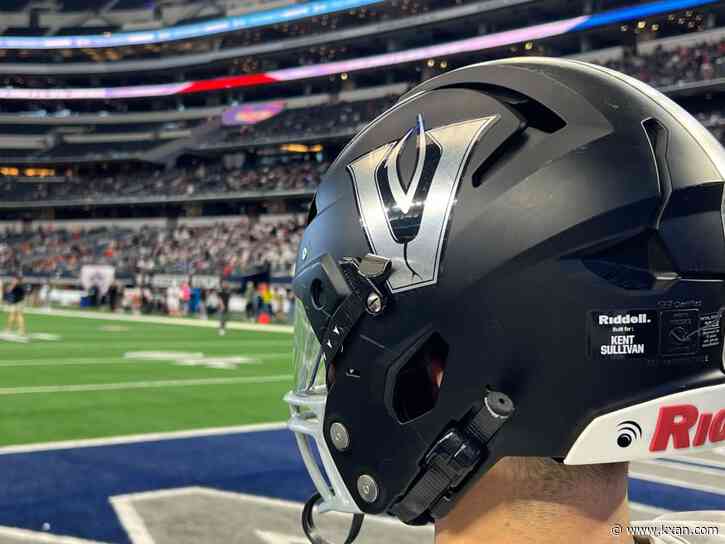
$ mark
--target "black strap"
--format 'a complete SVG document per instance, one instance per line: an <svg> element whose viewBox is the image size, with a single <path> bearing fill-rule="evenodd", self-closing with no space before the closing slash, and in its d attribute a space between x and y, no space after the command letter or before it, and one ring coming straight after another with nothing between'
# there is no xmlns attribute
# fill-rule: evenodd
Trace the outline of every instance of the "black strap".
<svg viewBox="0 0 725 544"><path fill-rule="evenodd" d="M396 517L405 523L413 523L450 487L450 479L443 471L436 467L432 466L426 470L401 501L397 503L392 507L392 511Z"/></svg>
<svg viewBox="0 0 725 544"><path fill-rule="evenodd" d="M436 444L427 455L422 474L403 499L393 506L392 511L398 518L407 523L414 523L434 507L437 502L453 488L458 486L488 454L486 446L514 411L514 405L510 398L501 393L489 392L485 397L483 407L468 420L461 431L455 429L447 432Z"/></svg>
<svg viewBox="0 0 725 544"><path fill-rule="evenodd" d="M383 307L388 297L380 290L390 272L389 260L367 254L360 263L354 259L345 259L341 264L341 270L346 279L351 292L336 309L330 318L321 342L320 362L324 367L337 356L352 329L366 311L366 298L373 290L380 295ZM376 272L377 276L369 277L359 272L361 266L371 273ZM310 379L314 383L315 375ZM320 364L315 371L319 372Z"/></svg>
<svg viewBox="0 0 725 544"><path fill-rule="evenodd" d="M302 526L304 532L311 544L331 544L320 535L314 523L313 514L314 507L322 501L322 497L319 493L315 493L305 504L302 513ZM364 520L364 514L354 514L352 520L350 528L346 539L343 544L352 544L359 534Z"/></svg>

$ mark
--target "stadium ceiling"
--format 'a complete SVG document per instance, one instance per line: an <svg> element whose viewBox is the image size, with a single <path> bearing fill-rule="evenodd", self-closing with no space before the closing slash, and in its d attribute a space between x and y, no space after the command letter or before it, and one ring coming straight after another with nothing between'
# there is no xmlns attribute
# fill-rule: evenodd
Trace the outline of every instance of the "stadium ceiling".
<svg viewBox="0 0 725 544"><path fill-rule="evenodd" d="M293 3L292 5L210 20L201 23L185 24L153 30L86 35L33 37L19 36L0 36L0 49L67 49L100 48L154 44L211 36L220 34L299 20L379 3L382 0L318 0L299 4ZM86 23L91 19L101 19L108 24L119 18L111 10L116 1L111 0L101 4L99 9L80 13L70 18L75 20L76 25ZM201 8L209 2L194 4L186 8L192 15L194 6ZM56 23L50 30L54 32L60 29L60 23ZM11 12L5 15L9 18L13 16Z"/></svg>
<svg viewBox="0 0 725 544"><path fill-rule="evenodd" d="M301 80L418 61L428 58L443 57L505 46L526 41L537 40L595 28L626 21L719 2L721 0L660 0L651 3L606 11L592 15L585 15L547 23L429 46L353 59L238 76L165 84L91 88L42 89L34 88L0 88L0 99L46 100L109 99L168 96L230 89Z"/></svg>

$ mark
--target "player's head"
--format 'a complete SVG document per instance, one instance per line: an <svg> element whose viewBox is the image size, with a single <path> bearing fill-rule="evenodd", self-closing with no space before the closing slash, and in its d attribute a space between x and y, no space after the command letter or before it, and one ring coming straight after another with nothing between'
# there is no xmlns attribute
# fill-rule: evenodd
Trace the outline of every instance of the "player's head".
<svg viewBox="0 0 725 544"><path fill-rule="evenodd" d="M571 466L629 461L725 445L725 381L721 319L725 281L725 240L722 211L725 153L709 132L672 101L636 80L604 68L573 61L527 58L487 63L452 71L418 86L356 136L329 169L315 197L296 263L295 390L286 397L293 413L290 424L321 497L322 509L359 513L392 513L408 524L440 518L502 457L547 457ZM319 450L322 466L315 462L314 443Z"/></svg>

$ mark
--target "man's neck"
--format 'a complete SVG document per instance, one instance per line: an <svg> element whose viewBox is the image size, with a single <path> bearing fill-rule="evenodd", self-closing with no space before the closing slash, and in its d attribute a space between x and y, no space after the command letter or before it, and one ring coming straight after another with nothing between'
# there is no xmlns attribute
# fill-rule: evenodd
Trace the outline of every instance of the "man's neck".
<svg viewBox="0 0 725 544"><path fill-rule="evenodd" d="M592 473L589 468L544 466L543 470L528 464L530 460L506 459L498 464L471 489L449 515L436 523L436 544L559 544L584 540L589 544L629 544L633 540L625 535L613 537L613 526L627 527L629 520L627 493L627 466L623 465Z"/></svg>

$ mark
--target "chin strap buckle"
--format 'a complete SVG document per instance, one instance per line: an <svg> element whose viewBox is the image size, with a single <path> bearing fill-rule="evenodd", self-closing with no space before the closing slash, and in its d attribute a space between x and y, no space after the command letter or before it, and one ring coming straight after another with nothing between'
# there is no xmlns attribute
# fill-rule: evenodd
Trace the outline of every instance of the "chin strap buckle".
<svg viewBox="0 0 725 544"><path fill-rule="evenodd" d="M487 445L514 412L514 405L510 398L502 393L489 391L485 397L482 408L467 420L462 427L449 430L439 439L426 456L423 465L422 473L404 497L392 507L392 511L398 518L407 523L415 523L428 513L434 514L439 503L449 504L448 494L459 486L488 455Z"/></svg>
<svg viewBox="0 0 725 544"><path fill-rule="evenodd" d="M466 439L459 431L454 429L448 432L439 440L426 457L425 466L430 471L434 471L448 482L448 487L457 487L476 465L481 455L481 449L470 440Z"/></svg>

